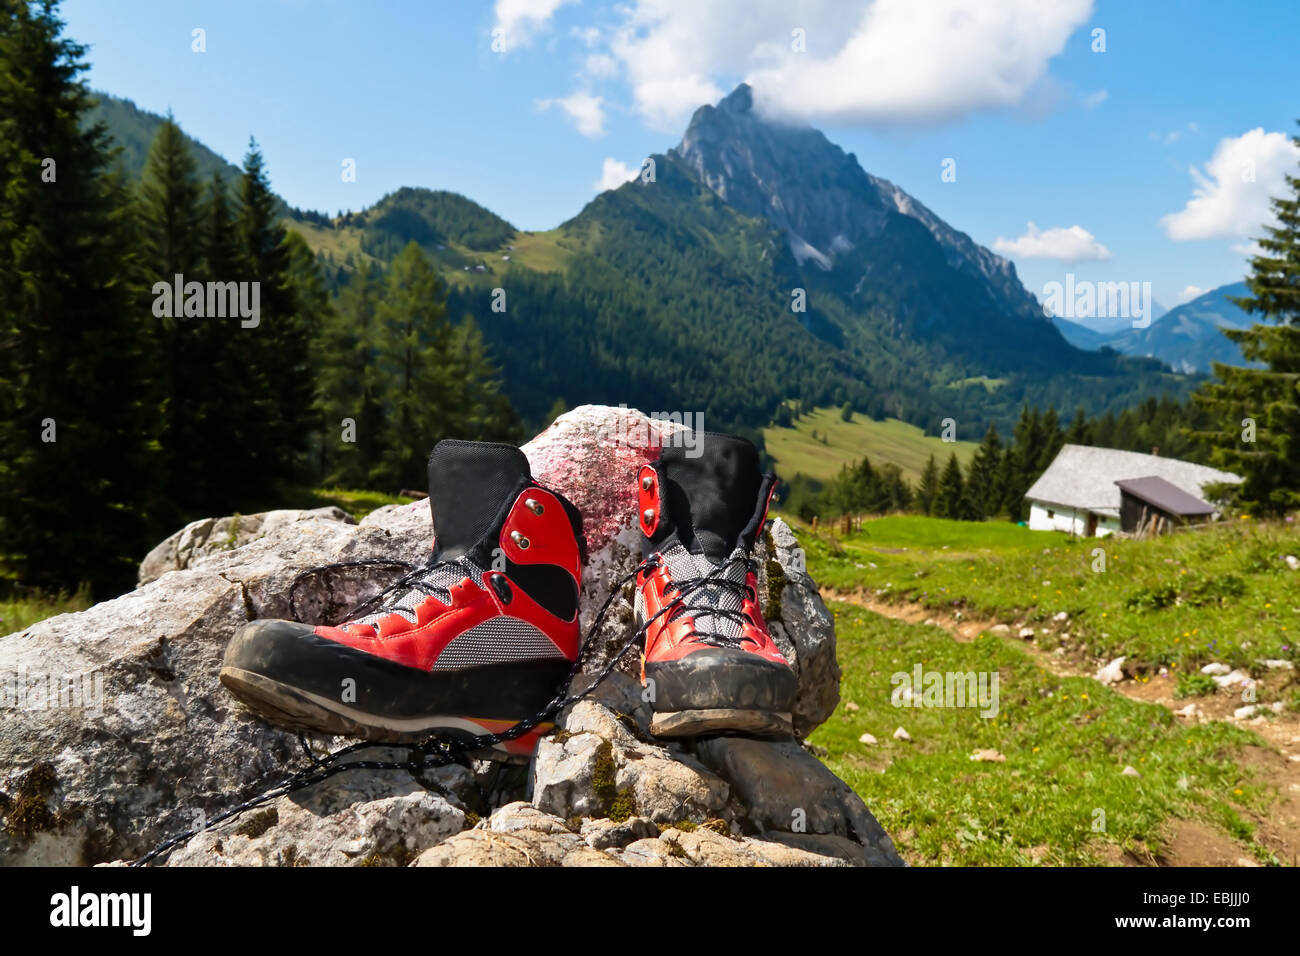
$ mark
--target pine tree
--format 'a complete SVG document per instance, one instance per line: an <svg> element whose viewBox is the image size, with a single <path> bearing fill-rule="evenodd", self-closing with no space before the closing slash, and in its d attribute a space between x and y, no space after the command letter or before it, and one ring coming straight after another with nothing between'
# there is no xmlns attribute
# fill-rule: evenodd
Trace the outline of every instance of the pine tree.
<svg viewBox="0 0 1300 956"><path fill-rule="evenodd" d="M1008 462L1004 492L1003 507L1013 521L1023 520L1025 513L1024 495L1046 465L1039 466L1046 453L1048 442L1042 416L1036 408L1030 408L1027 403L1022 406L1021 413L1013 432L1013 445L1007 452ZM1055 421L1054 411L1051 420Z"/></svg>
<svg viewBox="0 0 1300 956"><path fill-rule="evenodd" d="M524 441L523 426L503 389L499 371L492 361L480 330L472 317L466 316L451 331L447 361L457 378L457 383L451 392L453 415L446 431L438 437L462 437L483 441L494 441L518 444Z"/></svg>
<svg viewBox="0 0 1300 956"><path fill-rule="evenodd" d="M142 251L147 267L157 272L158 278L170 282L175 273L188 273L188 278L195 279L204 253L200 188L197 177L197 166L184 136L169 112L156 133L148 153L140 187L140 208Z"/></svg>
<svg viewBox="0 0 1300 956"><path fill-rule="evenodd" d="M889 463L882 467L879 472L883 501L880 511L906 511L911 507L913 499L913 492L911 487L904 477L899 466Z"/></svg>
<svg viewBox="0 0 1300 956"><path fill-rule="evenodd" d="M378 376L387 418L382 443L382 452L369 477L380 488L393 490L420 485L424 482L424 464L430 450L441 437L469 437L455 432L453 412L458 375L448 363L452 334L445 306L445 286L418 245L412 240L393 261L387 272L384 298L378 309L379 363L371 373ZM444 434L449 427L454 434Z"/></svg>
<svg viewBox="0 0 1300 956"><path fill-rule="evenodd" d="M939 483L939 474L935 456L931 454L921 475L916 494L916 505L922 514L933 514Z"/></svg>
<svg viewBox="0 0 1300 956"><path fill-rule="evenodd" d="M359 268L339 294L336 308L329 314L314 345L316 353L317 406L322 419L321 474L325 483L345 487L364 487L368 481L368 471L379 459L384 426L384 412L380 396L380 382L376 375L377 337L377 312L383 293L383 276L375 267Z"/></svg>
<svg viewBox="0 0 1300 956"><path fill-rule="evenodd" d="M26 583L58 589L89 581L100 597L133 584L136 563L158 533L149 511L155 500L157 406L151 404L157 345L142 290L134 285L128 197L119 177L108 172L113 161L107 129L86 119L94 101L83 81L85 47L65 38L53 3L6 2L0 5L0 181L5 195L0 207L0 467L0 535L8 574Z"/></svg>
<svg viewBox="0 0 1300 956"><path fill-rule="evenodd" d="M1091 426L1088 421L1083 407L1079 405L1065 435L1063 443L1086 445L1090 443Z"/></svg>
<svg viewBox="0 0 1300 956"><path fill-rule="evenodd" d="M1059 452L1064 440L1060 428L1058 415L1054 406L1050 406L1045 414L1041 417L1039 432L1039 446L1035 462L1034 472L1031 482L1037 478L1051 463Z"/></svg>
<svg viewBox="0 0 1300 956"><path fill-rule="evenodd" d="M932 513L940 517L957 519L966 517L964 498L964 485L960 465L955 453L952 453L940 479Z"/></svg>
<svg viewBox="0 0 1300 956"><path fill-rule="evenodd" d="M1264 368L1241 368L1215 363L1213 370L1218 382L1205 385L1193 398L1215 423L1197 435L1213 444L1213 462L1223 469L1243 475L1244 481L1234 494L1240 507L1267 513L1279 513L1300 506L1300 176L1289 175L1285 178L1291 194L1271 200L1278 225L1266 227L1267 237L1257 240L1262 252L1251 259L1251 274L1246 281L1252 296L1238 299L1237 304L1250 312L1268 318L1272 324L1257 323L1244 330L1224 330L1224 334L1239 344L1244 359L1264 363ZM1291 139L1300 146L1300 135Z"/></svg>
<svg viewBox="0 0 1300 956"><path fill-rule="evenodd" d="M223 449L212 445L210 431L214 418L228 412L211 394L212 377L209 366L218 338L208 318L175 314L158 315L158 309L151 309L158 324L156 332L162 347L160 389L165 411L161 425L165 497L176 510L171 515L173 522L181 515L200 512L212 502L212 486L222 487L220 459ZM167 300L165 313L177 313L170 291L178 275L182 283L202 281L205 252L203 212L196 163L180 130L169 114L157 131L148 154L139 191L137 222L138 245L145 286L163 283Z"/></svg>
<svg viewBox="0 0 1300 956"><path fill-rule="evenodd" d="M279 202L271 190L261 151L251 139L240 183L240 202L236 227L243 280L258 283L260 312L256 326L245 327L237 320L230 331L246 359L242 396L248 401L239 411L249 415L250 428L246 436L247 446L239 450L248 462L244 473L256 483L240 488L240 496L246 499L265 492L266 484L295 480L302 476L308 437L315 422L313 371L309 364L310 341L315 332L309 317L300 313L292 275L292 249L280 220Z"/></svg>
<svg viewBox="0 0 1300 956"><path fill-rule="evenodd" d="M974 520L983 520L997 513L1001 508L1003 492L999 484L1002 474L1001 468L1003 455L1001 441L995 426L990 424L969 465L966 482L966 511Z"/></svg>

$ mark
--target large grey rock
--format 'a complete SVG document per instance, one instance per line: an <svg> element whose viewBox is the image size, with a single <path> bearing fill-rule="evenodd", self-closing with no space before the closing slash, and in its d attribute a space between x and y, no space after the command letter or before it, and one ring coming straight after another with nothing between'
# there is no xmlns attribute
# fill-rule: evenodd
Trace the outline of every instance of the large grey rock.
<svg viewBox="0 0 1300 956"><path fill-rule="evenodd" d="M142 562L138 574L138 584L148 584L169 571L188 569L199 558L239 548L256 539L276 532L298 521L321 518L349 523L355 523L347 513L335 506L309 510L278 510L254 514L200 519L190 523L155 546Z"/></svg>
<svg viewBox="0 0 1300 956"><path fill-rule="evenodd" d="M726 783L684 753L673 754L661 746L636 739L603 704L583 700L573 706L560 722L561 733L542 741L537 752L533 782L533 803L537 808L564 818L575 816L624 818L638 814L656 823L703 822L720 814L730 794Z"/></svg>
<svg viewBox="0 0 1300 956"><path fill-rule="evenodd" d="M702 762L729 782L747 821L760 832L779 831L783 841L798 840L804 835L832 835L848 841L859 855L855 862L874 866L903 864L892 842L857 794L796 742L762 740L739 737L716 737L698 741L696 751Z"/></svg>
<svg viewBox="0 0 1300 956"><path fill-rule="evenodd" d="M237 628L254 617L291 617L291 603L309 623L333 620L428 556L433 533L426 501L380 509L355 525L336 511L285 512L193 523L156 548L141 577L159 576L127 594L77 614L62 615L0 640L0 690L14 700L0 727L0 862L85 864L137 858L165 839L265 790L305 764L295 736L248 715L217 683L223 648ZM544 743L533 771L484 762L412 775L397 771L348 771L302 793L281 797L241 833L244 817L205 831L169 854L177 864L400 863L417 853L424 864L476 861L640 864L890 862L857 806L827 784L826 804L809 834L781 834L778 795L752 792L743 774L725 759L712 765L682 745L651 740L632 647L612 676L557 718L562 733ZM525 447L537 479L564 492L582 510L591 559L584 573L582 620L587 628L615 583L628 576L640 556L634 526L636 470L677 427L626 410L585 406L565 415ZM798 566L796 541L779 519L760 545L760 594L774 631L800 676L795 727L804 735L828 715L839 697L833 625L811 582ZM583 691L632 634L631 583L623 581L571 692ZM689 827L705 823L726 833L695 837ZM53 685L54 705L36 707ZM321 738L316 748L342 744Z"/></svg>
<svg viewBox="0 0 1300 956"><path fill-rule="evenodd" d="M686 830L669 827L652 836L645 820L630 820L623 824L596 826L585 820L577 831L563 820L521 802L502 807L493 816L423 852L412 865L422 867L491 866L848 866L854 849L834 843L835 837L800 845L791 840L727 836L705 827ZM592 833L610 834L621 827L630 842L617 838L604 842L592 839Z"/></svg>
<svg viewBox="0 0 1300 956"><path fill-rule="evenodd" d="M839 702L840 670L836 656L834 620L821 598L818 588L806 570L806 560L790 527L781 518L776 518L757 549L760 562L760 590L765 595L764 609L776 640L798 674L799 688L793 712L795 734L803 738L831 716Z"/></svg>
<svg viewBox="0 0 1300 956"><path fill-rule="evenodd" d="M347 773L295 794L282 797L198 834L168 857L170 866L349 866L406 865L427 849L466 827L466 811L443 795L423 788L407 775L390 773Z"/></svg>

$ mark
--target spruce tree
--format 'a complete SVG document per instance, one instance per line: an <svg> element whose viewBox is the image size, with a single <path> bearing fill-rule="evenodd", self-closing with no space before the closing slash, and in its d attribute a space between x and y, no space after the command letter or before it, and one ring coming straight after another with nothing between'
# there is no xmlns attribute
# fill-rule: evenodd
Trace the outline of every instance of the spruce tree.
<svg viewBox="0 0 1300 956"><path fill-rule="evenodd" d="M448 364L456 374L458 381L450 396L453 401L453 421L457 424L460 435L474 440L519 443L525 440L522 424L503 389L499 371L492 361L478 325L471 316L465 316L452 330L449 340Z"/></svg>
<svg viewBox="0 0 1300 956"><path fill-rule="evenodd" d="M916 494L916 505L921 514L934 514L933 509L938 490L939 480L939 473L935 457L931 454L921 475Z"/></svg>
<svg viewBox="0 0 1300 956"><path fill-rule="evenodd" d="M212 485L221 486L220 449L212 446L209 436L213 418L229 411L211 396L212 376L208 367L217 338L209 319L181 314L161 315L153 308L161 350L160 388L164 411L161 427L165 495L175 510L169 515L173 523L212 504ZM170 291L179 274L183 283L203 280L205 252L203 212L196 163L181 131L169 114L157 131L149 151L139 190L137 232L144 285L152 290L157 281L166 285L167 308L162 311L177 313Z"/></svg>
<svg viewBox="0 0 1300 956"><path fill-rule="evenodd" d="M1041 444L1038 449L1033 475L1031 481L1036 479L1051 463L1059 452L1064 440L1060 427L1058 415L1055 407L1051 406L1040 420L1039 435L1038 439Z"/></svg>
<svg viewBox="0 0 1300 956"><path fill-rule="evenodd" d="M1039 462L1044 456L1045 441L1043 423L1039 411L1025 403L1013 432L1013 443L1007 454L1008 461L1003 506L1013 521L1020 521L1025 515L1024 495L1041 472Z"/></svg>
<svg viewBox="0 0 1300 956"><path fill-rule="evenodd" d="M940 479L932 513L940 517L957 519L967 517L964 500L964 485L960 464L955 453L952 453Z"/></svg>
<svg viewBox="0 0 1300 956"><path fill-rule="evenodd" d="M243 499L266 493L266 484L296 480L303 475L308 437L316 420L314 412L315 387L309 360L311 338L315 331L308 315L300 314L292 274L292 251L280 219L279 201L271 190L262 155L255 141L251 139L240 182L240 201L236 229L243 280L259 283L260 314L256 326L244 327L238 320L231 324L229 333L245 360L243 397L247 400L239 412L248 415L247 446L239 450L248 462L245 474L254 482L239 489Z"/></svg>
<svg viewBox="0 0 1300 956"><path fill-rule="evenodd" d="M1239 507L1266 513L1280 513L1300 506L1300 176L1287 175L1288 195L1271 200L1278 224L1266 227L1267 237L1257 240L1262 252L1252 258L1247 285L1252 295L1235 300L1243 309L1268 319L1270 324L1257 323L1246 329L1222 331L1239 345L1244 359L1264 363L1263 368L1244 368L1215 363L1213 369L1218 382L1205 385L1193 396L1197 404L1208 413L1213 423L1196 436L1211 442L1213 460L1219 468L1242 475L1244 480L1234 494ZM1300 146L1300 136L1291 139Z"/></svg>
<svg viewBox="0 0 1300 956"><path fill-rule="evenodd" d="M459 377L449 363L452 332L445 306L445 286L416 242L411 241L392 262L387 272L384 298L378 309L379 363L372 373L378 377L387 417L380 458L369 475L372 483L389 491L423 484L424 465L431 447L443 437L465 438L452 421Z"/></svg>
<svg viewBox="0 0 1300 956"><path fill-rule="evenodd" d="M1064 443L1083 445L1089 444L1091 427L1088 421L1083 406L1078 406L1064 437Z"/></svg>
<svg viewBox="0 0 1300 956"><path fill-rule="evenodd" d="M140 288L134 286L127 196L119 178L109 173L113 161L107 129L86 119L94 101L83 81L85 47L64 37L55 4L6 1L0 6L0 181L5 195L0 207L0 502L0 539L7 574L26 583L60 590L90 581L97 596L107 596L134 583L136 564L159 531L152 521L159 409L151 403L157 344Z"/></svg>
<svg viewBox="0 0 1300 956"><path fill-rule="evenodd" d="M999 485L1002 474L1001 468L1003 455L1001 441L995 426L990 424L982 441L971 460L966 481L966 511L972 519L983 520L997 513L1001 508L1003 493Z"/></svg>
<svg viewBox="0 0 1300 956"><path fill-rule="evenodd" d="M383 293L383 275L375 266L366 266L355 270L346 286L341 289L335 309L329 313L314 344L318 407L321 417L321 475L327 484L356 488L366 487L369 479L368 471L379 459L384 427L384 411L381 402L381 381L375 373L377 349L377 312Z"/></svg>

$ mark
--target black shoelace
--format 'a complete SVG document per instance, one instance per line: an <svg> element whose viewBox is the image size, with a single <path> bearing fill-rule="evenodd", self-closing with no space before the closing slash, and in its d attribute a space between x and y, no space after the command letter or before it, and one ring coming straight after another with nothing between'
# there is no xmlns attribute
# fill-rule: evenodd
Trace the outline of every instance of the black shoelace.
<svg viewBox="0 0 1300 956"><path fill-rule="evenodd" d="M289 606L294 620L302 622L303 614L298 602L298 590L305 580L323 571L375 567L406 568L409 572L390 584L377 594L363 601L348 611L342 623L353 623L357 618L373 615L381 615L386 612L415 614L415 610L399 606L402 600L412 589L441 600L449 600L449 588L433 584L429 579L439 567L452 567L461 569L467 577L472 578L470 567L464 558L452 560L431 560L422 565L412 565L408 563L381 559L336 563L306 570L296 576L289 586Z"/></svg>
<svg viewBox="0 0 1300 956"><path fill-rule="evenodd" d="M131 866L142 866L198 834L242 813L280 797L306 788L345 771L357 769L406 771L414 774L455 763L468 766L470 755L519 737L553 717L566 707L587 697L609 677L622 659L657 619L677 606L677 602L668 605L633 631L606 662L590 685L579 694L567 695L568 688L589 658L593 649L592 641L614 601L626 585L641 573L659 566L660 556L655 555L643 561L614 584L587 632L578 655L554 698L534 715L500 732L453 739L432 736L412 748L414 757L407 761L347 760L358 751L385 745L374 741L361 741L319 757L313 753L304 733L299 733L298 738L310 765L268 790L216 815L202 825L168 839L133 862ZM410 587L409 580L428 573L433 563L415 567L402 562L376 560L328 565L300 574L290 589L290 606L297 618L293 588L304 575L334 568L383 566L412 568L410 573L352 610L347 616L354 617L359 609L400 587Z"/></svg>
<svg viewBox="0 0 1300 956"><path fill-rule="evenodd" d="M739 648L746 639L743 635L743 628L754 623L741 608L729 608L691 602L691 596L706 589L736 594L742 603L749 594L748 583L725 577L732 565L738 565L749 571L750 559L742 553L736 553L719 566L704 575L672 582L664 587L665 597L671 591L676 597L665 609L669 612L667 619L670 622L688 614L692 615L697 626L706 617L731 621L739 625L742 633L734 635L721 633L714 629L703 631L693 628L687 637L698 643L719 647Z"/></svg>

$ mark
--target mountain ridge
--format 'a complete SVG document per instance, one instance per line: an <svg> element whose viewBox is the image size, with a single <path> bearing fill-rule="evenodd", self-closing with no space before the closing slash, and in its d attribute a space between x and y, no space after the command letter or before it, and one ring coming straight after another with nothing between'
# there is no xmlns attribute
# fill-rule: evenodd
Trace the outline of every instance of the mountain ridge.
<svg viewBox="0 0 1300 956"><path fill-rule="evenodd" d="M870 173L817 129L769 123L753 114L750 92L742 86L718 104L699 108L677 146L654 156L657 176L600 193L553 231L524 232L468 198L413 186L395 190L365 210L335 218L288 209L289 224L308 240L335 286L365 261L387 261L410 239L420 243L449 281L452 316L473 315L500 364L507 392L526 419L539 421L559 399L569 406L587 402L710 411L714 424L757 430L790 399L810 407L848 404L874 418L898 417L936 434L945 418L955 418L961 438L978 438L990 420L1008 430L1022 402L1095 412L1123 407L1154 393L1187 394L1186 379L1161 372L1159 363L1071 347L1019 281L1013 264L977 244L897 186ZM493 299L498 288L509 293L504 313Z"/></svg>
<svg viewBox="0 0 1300 956"><path fill-rule="evenodd" d="M1070 342L1078 347L1093 349L1108 348L1125 355L1156 358L1182 374L1207 373L1214 362L1246 367L1262 367L1257 363L1247 362L1242 356L1238 345L1220 333L1223 328L1238 329L1247 327L1257 321L1233 302L1232 298L1249 297L1250 291L1243 280L1212 289L1158 316L1145 329L1127 328L1117 333L1107 334L1064 319L1053 320Z"/></svg>

